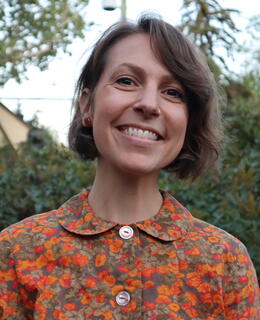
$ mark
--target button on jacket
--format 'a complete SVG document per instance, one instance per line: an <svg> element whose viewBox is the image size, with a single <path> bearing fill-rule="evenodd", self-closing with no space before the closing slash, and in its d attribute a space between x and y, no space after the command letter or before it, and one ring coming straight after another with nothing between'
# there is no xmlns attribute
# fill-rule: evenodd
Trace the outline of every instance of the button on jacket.
<svg viewBox="0 0 260 320"><path fill-rule="evenodd" d="M95 215L88 202L88 190L83 190L80 194L70 199L59 209L30 217L4 230L0 235L0 319L35 319L40 320L61 319L122 320L126 319L137 320L141 319L162 320L174 319L179 320L223 319L234 320L260 319L260 304L258 283L253 265L243 244L235 238L224 231L195 218L169 194L161 191L164 199L161 209L153 218L130 225L121 225L117 223L103 220Z"/></svg>

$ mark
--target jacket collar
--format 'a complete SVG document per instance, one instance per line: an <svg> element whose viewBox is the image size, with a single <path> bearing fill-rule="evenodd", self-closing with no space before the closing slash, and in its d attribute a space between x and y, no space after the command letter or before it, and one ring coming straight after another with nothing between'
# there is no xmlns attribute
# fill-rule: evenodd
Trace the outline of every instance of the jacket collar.
<svg viewBox="0 0 260 320"><path fill-rule="evenodd" d="M147 220L135 223L138 228L150 235L161 240L170 241L185 237L188 231L192 229L193 223L193 218L186 208L185 208L168 193L164 191L160 191L163 197L163 203L158 213L153 217ZM75 234L92 236L90 235L97 235L115 227L118 223L105 220L96 216L93 211L88 202L88 198L89 190L84 189L81 193L73 197L63 204L57 211L57 213L60 225L68 231Z"/></svg>

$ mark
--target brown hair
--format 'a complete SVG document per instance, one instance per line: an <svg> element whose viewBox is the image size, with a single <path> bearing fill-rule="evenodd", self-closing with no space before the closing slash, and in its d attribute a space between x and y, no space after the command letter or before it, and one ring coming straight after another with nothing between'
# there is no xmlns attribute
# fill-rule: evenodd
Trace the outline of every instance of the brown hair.
<svg viewBox="0 0 260 320"><path fill-rule="evenodd" d="M91 103L91 97L105 67L109 50L120 40L133 34L144 33L150 35L151 45L156 55L166 67L182 85L186 92L189 117L185 141L182 149L176 159L164 169L175 173L178 178L186 178L190 177L194 179L200 175L208 168L214 165L219 155L221 136L221 124L218 105L218 94L215 81L205 61L197 48L178 30L158 17L153 17L142 15L136 24L130 23L118 23L110 27L101 37L95 45L91 55L83 68L77 83L74 98L75 113L69 131L69 144L70 148L78 153L82 159L94 159L99 155L93 138L92 129L82 126L82 116L80 112L78 102L83 89L88 88L90 93L89 106Z"/></svg>

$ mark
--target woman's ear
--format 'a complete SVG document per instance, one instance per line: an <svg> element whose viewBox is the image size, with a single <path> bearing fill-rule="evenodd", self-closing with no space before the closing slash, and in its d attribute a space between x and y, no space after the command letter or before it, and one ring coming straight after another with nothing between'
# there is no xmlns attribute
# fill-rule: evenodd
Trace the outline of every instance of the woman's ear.
<svg viewBox="0 0 260 320"><path fill-rule="evenodd" d="M79 101L79 106L81 114L82 121L82 125L85 126L91 126L92 122L92 118L91 109L89 105L90 94L88 88L84 88L82 91Z"/></svg>
<svg viewBox="0 0 260 320"><path fill-rule="evenodd" d="M81 95L79 101L79 106L82 117L83 117L87 110L87 108L89 100L89 90L88 88L84 88L81 93Z"/></svg>

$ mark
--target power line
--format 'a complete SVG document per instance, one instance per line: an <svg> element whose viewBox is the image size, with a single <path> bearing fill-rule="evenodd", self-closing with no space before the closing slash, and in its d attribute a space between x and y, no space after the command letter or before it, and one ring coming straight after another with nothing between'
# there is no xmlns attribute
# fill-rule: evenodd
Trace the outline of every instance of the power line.
<svg viewBox="0 0 260 320"><path fill-rule="evenodd" d="M73 99L71 98L46 98L38 97L26 98L22 97L24 98L8 97L0 97L0 101L1 99L4 100L14 100L18 101L23 100L45 100L45 101L47 100L52 101L50 100L57 101L70 101Z"/></svg>

